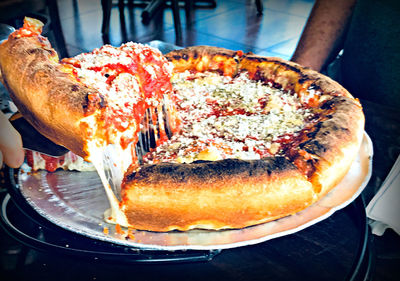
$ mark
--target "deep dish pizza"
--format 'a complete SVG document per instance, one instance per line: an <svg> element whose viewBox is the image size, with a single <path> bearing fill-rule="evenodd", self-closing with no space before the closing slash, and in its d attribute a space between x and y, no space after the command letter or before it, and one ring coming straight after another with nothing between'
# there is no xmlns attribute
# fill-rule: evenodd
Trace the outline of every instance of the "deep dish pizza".
<svg viewBox="0 0 400 281"><path fill-rule="evenodd" d="M164 57L161 53L147 46L131 43L116 47L108 46L59 62L55 52L41 35L38 23L29 19L25 25L0 46L0 65L4 83L22 114L44 135L90 161L96 166L105 186L112 208L111 219L124 226L151 231L187 230L195 228L217 229L240 228L269 221L292 214L304 209L326 195L346 174L358 152L364 129L364 118L361 105L339 84L318 73L291 62L213 47L197 46L171 52ZM117 190L111 190L102 173L105 156L117 159L111 163L124 173Z"/></svg>

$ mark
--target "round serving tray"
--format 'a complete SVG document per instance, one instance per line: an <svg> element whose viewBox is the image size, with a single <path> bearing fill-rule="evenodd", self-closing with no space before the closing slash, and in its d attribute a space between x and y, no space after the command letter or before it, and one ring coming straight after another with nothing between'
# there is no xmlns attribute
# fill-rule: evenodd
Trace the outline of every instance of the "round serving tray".
<svg viewBox="0 0 400 281"><path fill-rule="evenodd" d="M370 138L365 134L358 156L344 179L326 196L308 208L296 214L274 221L241 229L215 231L203 230L194 230L183 232L175 231L162 233L137 230L131 231L130 235L116 231L115 226L104 221L103 214L109 206L103 187L96 172L82 172L60 171L50 173L43 171L32 173L26 172L24 168L20 169L15 180L12 184L13 188L25 198L29 205L43 217L57 226L92 239L145 250L218 250L254 244L297 232L327 218L336 211L343 208L352 202L362 191L368 182L371 175L373 150Z"/></svg>
<svg viewBox="0 0 400 281"><path fill-rule="evenodd" d="M188 262L209 261L222 250L200 250L170 251L148 250L137 248L124 246L89 238L73 232L61 228L42 217L28 205L25 199L13 189L12 193L12 197L8 194L4 197L0 205L0 225L14 238L23 244L34 249L47 252L54 254L63 254L99 260L113 261L131 263L153 263Z"/></svg>

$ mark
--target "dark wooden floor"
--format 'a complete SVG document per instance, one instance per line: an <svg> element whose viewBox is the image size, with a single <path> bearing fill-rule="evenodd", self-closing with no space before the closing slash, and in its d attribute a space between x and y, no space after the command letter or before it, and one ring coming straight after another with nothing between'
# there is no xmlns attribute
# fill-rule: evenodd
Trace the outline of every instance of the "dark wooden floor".
<svg viewBox="0 0 400 281"><path fill-rule="evenodd" d="M111 12L110 35L110 44L117 46L124 42L131 41L145 43L154 40L160 40L184 46L197 45L210 45L223 47L236 50L250 51L263 55L276 56L288 59L292 54L313 4L314 0L273 0L263 1L263 15L258 16L256 7L255 0L217 0L217 8L207 8L203 2L196 3L204 7L194 7L191 13L186 13L184 8L180 8L180 14L182 30L182 42L177 42L175 36L172 9L167 7L156 14L148 24L143 24L141 14L143 10L143 6L125 4L122 14L117 6L118 1L114 0L114 5ZM101 34L102 12L100 0L58 0L61 20L69 54L72 56L81 52L89 51L104 44Z"/></svg>

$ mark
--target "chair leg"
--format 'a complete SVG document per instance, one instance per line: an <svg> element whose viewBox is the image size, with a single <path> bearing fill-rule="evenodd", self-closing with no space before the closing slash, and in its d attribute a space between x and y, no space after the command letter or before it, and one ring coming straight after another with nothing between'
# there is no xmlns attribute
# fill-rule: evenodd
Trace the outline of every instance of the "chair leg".
<svg viewBox="0 0 400 281"><path fill-rule="evenodd" d="M65 39L63 33L59 15L58 4L57 6L57 1L48 0L47 5L49 10L49 14L51 22L51 28L53 31L54 36L59 54L61 58L68 57L68 53L66 47Z"/></svg>
<svg viewBox="0 0 400 281"><path fill-rule="evenodd" d="M142 12L141 15L143 23L147 24L156 12L162 7L163 7L165 1L163 0L152 0L146 7Z"/></svg>
<svg viewBox="0 0 400 281"><path fill-rule="evenodd" d="M190 0L188 1L193 1L194 3L193 5L198 7L207 8L216 8L217 4L215 0ZM203 4L200 4L196 5L196 3L203 3ZM208 5L204 5L205 2L205 4L209 4Z"/></svg>
<svg viewBox="0 0 400 281"><path fill-rule="evenodd" d="M186 25L187 27L191 27L193 22L193 14L194 4L192 0L185 0L185 7Z"/></svg>
<svg viewBox="0 0 400 281"><path fill-rule="evenodd" d="M263 13L263 5L261 0L255 0L256 4L257 10L258 15L262 15Z"/></svg>
<svg viewBox="0 0 400 281"><path fill-rule="evenodd" d="M125 16L124 12L125 4L123 0L119 0L118 5L119 10L119 14L121 30L121 34L123 42L126 42L127 40L127 31L126 27ZM129 6L129 3L128 4Z"/></svg>
<svg viewBox="0 0 400 281"><path fill-rule="evenodd" d="M173 13L173 17L175 29L176 41L177 44L180 45L182 40L182 33L180 16L179 9L179 5L178 0L171 0L172 9Z"/></svg>
<svg viewBox="0 0 400 281"><path fill-rule="evenodd" d="M102 27L101 31L103 36L108 36L109 32L110 19L111 13L112 4L112 0L101 0L102 9L103 13L103 18Z"/></svg>

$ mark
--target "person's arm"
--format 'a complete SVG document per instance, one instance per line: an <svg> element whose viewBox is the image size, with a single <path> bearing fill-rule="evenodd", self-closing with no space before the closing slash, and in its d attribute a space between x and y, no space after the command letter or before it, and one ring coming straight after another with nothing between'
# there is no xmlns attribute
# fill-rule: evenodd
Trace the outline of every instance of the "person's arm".
<svg viewBox="0 0 400 281"><path fill-rule="evenodd" d="M22 142L20 134L16 131L7 118L1 111L0 114L0 169L2 166L4 161L9 167L16 168L22 165L24 158L24 151L22 146Z"/></svg>
<svg viewBox="0 0 400 281"><path fill-rule="evenodd" d="M338 0L334 1L330 0L317 0L314 5L295 51L291 60L300 64L311 68L315 70L320 71L329 60L340 50L347 28L347 26L350 20L356 0Z"/></svg>

